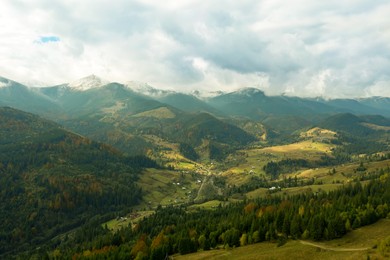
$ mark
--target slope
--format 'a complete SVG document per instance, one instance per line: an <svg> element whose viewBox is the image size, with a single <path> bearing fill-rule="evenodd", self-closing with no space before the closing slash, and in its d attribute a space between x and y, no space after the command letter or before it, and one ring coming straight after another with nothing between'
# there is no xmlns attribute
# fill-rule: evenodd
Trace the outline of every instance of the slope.
<svg viewBox="0 0 390 260"><path fill-rule="evenodd" d="M29 250L45 243L55 236L68 230L79 226L97 214L105 215L125 209L137 203L141 197L141 191L134 183L142 166L156 166L153 162L145 158L134 158L126 157L116 150L106 145L97 143L78 135L65 130L57 124L43 119L38 116L3 106L0 110L0 182L2 189L0 195L0 256L5 257L24 250Z"/></svg>
<svg viewBox="0 0 390 260"><path fill-rule="evenodd" d="M8 106L13 107L19 109L26 110L44 115L48 115L54 112L59 112L59 107L51 99L35 90L19 83L2 77L0 77L0 106Z"/></svg>

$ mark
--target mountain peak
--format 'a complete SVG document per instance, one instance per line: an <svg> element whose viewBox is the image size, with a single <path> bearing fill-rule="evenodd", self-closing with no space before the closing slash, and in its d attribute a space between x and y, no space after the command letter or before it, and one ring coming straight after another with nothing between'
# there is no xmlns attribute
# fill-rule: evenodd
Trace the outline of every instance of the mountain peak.
<svg viewBox="0 0 390 260"><path fill-rule="evenodd" d="M7 87L11 85L11 82L9 80L2 78L0 78L0 89L3 88Z"/></svg>
<svg viewBox="0 0 390 260"><path fill-rule="evenodd" d="M151 86L147 83L140 82L134 81L130 81L125 83L125 86L137 93L147 96L156 98L163 97L170 94L175 93L174 91L168 90L157 89Z"/></svg>
<svg viewBox="0 0 390 260"><path fill-rule="evenodd" d="M28 88L28 87L20 83L0 76L0 89L5 88L14 87L18 86L19 88L20 86L24 88Z"/></svg>
<svg viewBox="0 0 390 260"><path fill-rule="evenodd" d="M264 92L259 89L250 87L246 88L243 88L236 91L237 95L238 94L249 96L256 94L259 94L264 95Z"/></svg>
<svg viewBox="0 0 390 260"><path fill-rule="evenodd" d="M226 94L226 93L220 90L214 91L203 91L195 90L191 92L191 96L192 95L200 99L206 99L211 98L222 95Z"/></svg>
<svg viewBox="0 0 390 260"><path fill-rule="evenodd" d="M72 89L76 90L83 91L95 88L97 88L101 87L110 83L110 82L100 78L97 76L93 74L91 75L90 75L68 84L68 86Z"/></svg>

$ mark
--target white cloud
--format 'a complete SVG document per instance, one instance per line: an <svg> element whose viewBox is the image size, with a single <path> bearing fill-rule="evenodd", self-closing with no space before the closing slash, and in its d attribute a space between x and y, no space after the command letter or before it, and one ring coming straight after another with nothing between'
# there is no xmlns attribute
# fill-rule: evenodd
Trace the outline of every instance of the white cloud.
<svg viewBox="0 0 390 260"><path fill-rule="evenodd" d="M68 0L2 0L0 4L0 75L22 82L45 82L50 85L70 82L90 74L117 81L133 80L147 82L157 87L188 90L198 88L230 90L247 86L258 86L270 94L286 93L290 95L346 97L351 96L390 95L386 89L390 76L390 3L384 0L372 1L365 0L325 1L293 0L289 1L275 0L216 1L176 0L161 1L151 0L84 1ZM42 44L37 44L37 40L53 36L60 40L49 40Z"/></svg>

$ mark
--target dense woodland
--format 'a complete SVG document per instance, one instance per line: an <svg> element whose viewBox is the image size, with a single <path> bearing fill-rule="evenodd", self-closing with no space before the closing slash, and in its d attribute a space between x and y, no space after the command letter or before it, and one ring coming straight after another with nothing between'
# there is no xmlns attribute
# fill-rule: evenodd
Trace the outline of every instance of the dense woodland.
<svg viewBox="0 0 390 260"><path fill-rule="evenodd" d="M57 125L27 113L23 113L10 109L4 109L0 115L0 133L2 137L0 141L0 241L0 255L31 250L58 235L82 225L95 215L109 215L113 212L119 212L137 204L142 198L142 189L135 184L140 170L144 167L159 167L155 162L144 156L128 157L111 147L66 131Z"/></svg>

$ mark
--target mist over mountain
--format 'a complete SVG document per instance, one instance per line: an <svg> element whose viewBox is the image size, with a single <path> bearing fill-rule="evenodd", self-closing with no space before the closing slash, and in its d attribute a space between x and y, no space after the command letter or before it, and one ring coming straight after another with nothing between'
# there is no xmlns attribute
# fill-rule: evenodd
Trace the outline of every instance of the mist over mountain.
<svg viewBox="0 0 390 260"><path fill-rule="evenodd" d="M43 111L49 107L61 106L67 112L80 109L86 112L97 107L113 105L118 101L131 98L132 102L127 102L127 110L139 111L158 106L155 101L175 107L186 112L208 112L216 115L235 116L244 116L254 119L262 119L269 115L287 115L304 116L318 114L329 114L343 112L347 112L359 114L377 114L390 117L390 98L382 97L377 97L353 99L338 99L304 98L283 95L277 96L268 96L261 90L254 88L244 88L228 93L220 91L207 92L195 91L191 93L183 93L170 90L162 90L151 86L145 83L129 82L122 84L102 79L95 75L91 75L68 84L38 88L32 88L4 78L1 79L0 98L1 104L8 105L23 109L31 110L27 107L34 105L34 112ZM142 108L143 104L147 107Z"/></svg>

